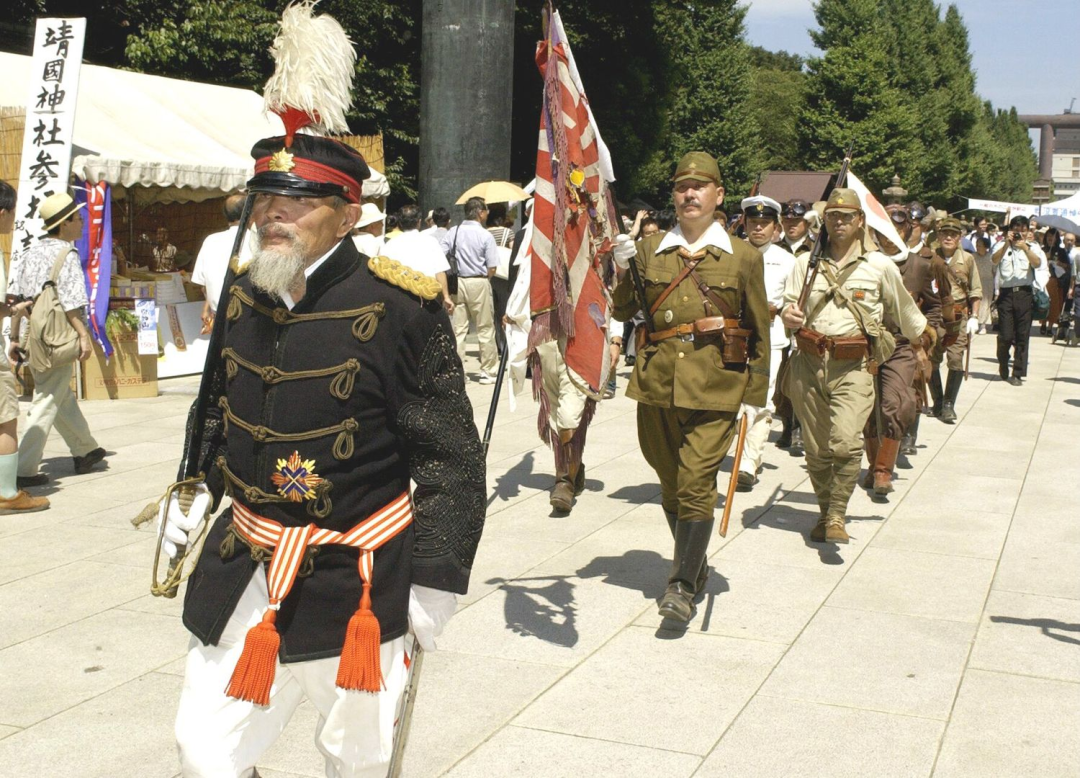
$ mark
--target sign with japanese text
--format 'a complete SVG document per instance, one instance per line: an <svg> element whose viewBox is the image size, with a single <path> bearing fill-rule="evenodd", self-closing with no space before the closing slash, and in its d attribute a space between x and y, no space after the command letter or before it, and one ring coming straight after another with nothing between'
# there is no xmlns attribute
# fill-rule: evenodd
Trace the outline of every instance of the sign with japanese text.
<svg viewBox="0 0 1080 778"><path fill-rule="evenodd" d="M68 189L72 152L74 123L86 24L86 19L39 18L36 25L30 79L25 107L26 114L12 250L13 257L27 248L42 234L42 223L38 213L40 205L48 196Z"/></svg>

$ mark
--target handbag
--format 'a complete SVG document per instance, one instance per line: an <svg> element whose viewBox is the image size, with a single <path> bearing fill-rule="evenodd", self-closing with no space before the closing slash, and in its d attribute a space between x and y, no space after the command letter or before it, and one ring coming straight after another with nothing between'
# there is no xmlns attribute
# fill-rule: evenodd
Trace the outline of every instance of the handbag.
<svg viewBox="0 0 1080 778"><path fill-rule="evenodd" d="M1046 319L1049 315L1050 307L1051 303L1049 294L1045 289L1038 286L1033 286L1033 311L1032 320L1039 320Z"/></svg>
<svg viewBox="0 0 1080 778"><path fill-rule="evenodd" d="M33 373L39 373L74 363L80 354L79 334L68 320L56 290L56 283L68 254L72 249L71 244L64 244L56 259L48 280L44 284L32 307L27 336L28 365Z"/></svg>
<svg viewBox="0 0 1080 778"><path fill-rule="evenodd" d="M447 288L450 295L453 296L457 294L458 290L459 267L456 252L457 241L461 226L459 224L455 229L455 235L451 249L445 254L449 269L446 273Z"/></svg>

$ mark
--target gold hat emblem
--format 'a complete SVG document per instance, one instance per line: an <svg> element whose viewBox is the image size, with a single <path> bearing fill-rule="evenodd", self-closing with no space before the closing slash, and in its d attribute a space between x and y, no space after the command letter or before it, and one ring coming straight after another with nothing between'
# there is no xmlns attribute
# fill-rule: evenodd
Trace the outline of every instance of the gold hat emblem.
<svg viewBox="0 0 1080 778"><path fill-rule="evenodd" d="M279 172L290 172L295 166L294 160L294 155L290 153L284 148L272 155L268 166L270 171Z"/></svg>

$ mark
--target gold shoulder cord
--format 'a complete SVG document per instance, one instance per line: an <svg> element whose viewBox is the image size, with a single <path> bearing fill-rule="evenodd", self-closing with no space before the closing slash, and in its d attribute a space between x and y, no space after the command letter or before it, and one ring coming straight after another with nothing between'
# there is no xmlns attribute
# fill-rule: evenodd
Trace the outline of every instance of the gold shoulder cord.
<svg viewBox="0 0 1080 778"><path fill-rule="evenodd" d="M436 279L412 269L397 261L384 256L378 256L370 259L368 265L372 272L378 277L424 300L435 300L441 292L441 286Z"/></svg>

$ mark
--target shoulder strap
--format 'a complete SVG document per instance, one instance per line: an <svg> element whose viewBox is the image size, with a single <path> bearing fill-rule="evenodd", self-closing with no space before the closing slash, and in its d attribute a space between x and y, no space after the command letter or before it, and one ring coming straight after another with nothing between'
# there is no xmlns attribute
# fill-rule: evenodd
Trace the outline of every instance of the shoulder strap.
<svg viewBox="0 0 1080 778"><path fill-rule="evenodd" d="M690 266L692 257L680 249L679 256L686 267L687 273L696 286L697 290L707 305L716 308L725 319L738 319L739 317L724 300L717 295L700 277L696 272L695 267L705 257L700 257Z"/></svg>
<svg viewBox="0 0 1080 778"><path fill-rule="evenodd" d="M74 250L70 244L65 243L63 247L59 251L48 279L55 284L58 279L63 267L69 253Z"/></svg>
<svg viewBox="0 0 1080 778"><path fill-rule="evenodd" d="M853 262L842 271L839 275L835 274L827 263L821 262L819 266L820 271L829 283L829 287L811 311L807 315L803 326L809 327L811 322L819 315L827 304L835 295L838 289L850 278L857 266L858 262Z"/></svg>
<svg viewBox="0 0 1080 778"><path fill-rule="evenodd" d="M945 264L948 271L953 280L959 285L966 296L969 296L969 285L953 268L946 259Z"/></svg>
<svg viewBox="0 0 1080 778"><path fill-rule="evenodd" d="M836 278L838 282L835 286L835 292L840 301L853 315L859 328L868 339L872 338L866 317L868 312L864 305L847 294L842 285L852 274L857 263L853 263L841 273L842 281L826 266L822 267L828 281Z"/></svg>
<svg viewBox="0 0 1080 778"><path fill-rule="evenodd" d="M667 297L677 288L680 283L688 277L696 266L705 256L699 256L695 258L692 257L688 260L684 258L684 267L680 272L662 292L650 307L649 310L650 315L654 314Z"/></svg>

